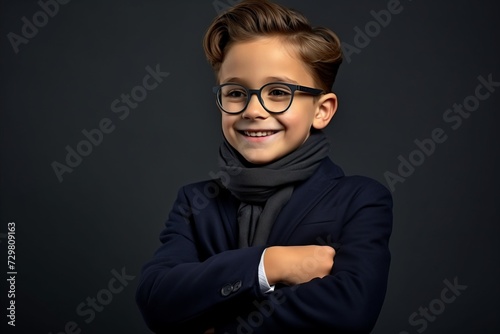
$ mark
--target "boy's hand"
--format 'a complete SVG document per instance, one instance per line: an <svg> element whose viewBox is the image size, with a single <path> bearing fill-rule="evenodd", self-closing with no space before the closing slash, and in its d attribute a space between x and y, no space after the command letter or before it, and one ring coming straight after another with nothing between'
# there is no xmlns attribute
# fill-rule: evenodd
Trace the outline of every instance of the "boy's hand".
<svg viewBox="0 0 500 334"><path fill-rule="evenodd" d="M289 285L294 285L308 282L314 278L322 278L330 273L334 263L335 249L329 246L308 245L306 246L275 246L267 248L264 257L264 266L267 278L270 285L274 285L277 283L283 283Z"/></svg>

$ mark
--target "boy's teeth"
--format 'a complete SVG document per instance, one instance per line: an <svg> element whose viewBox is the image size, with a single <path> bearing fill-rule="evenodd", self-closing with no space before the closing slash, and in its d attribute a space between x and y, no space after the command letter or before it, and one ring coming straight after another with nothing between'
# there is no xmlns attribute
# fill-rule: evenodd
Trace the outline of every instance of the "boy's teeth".
<svg viewBox="0 0 500 334"><path fill-rule="evenodd" d="M258 137L269 136L275 133L273 132L275 131L258 131L256 132L244 131L245 135L254 137Z"/></svg>

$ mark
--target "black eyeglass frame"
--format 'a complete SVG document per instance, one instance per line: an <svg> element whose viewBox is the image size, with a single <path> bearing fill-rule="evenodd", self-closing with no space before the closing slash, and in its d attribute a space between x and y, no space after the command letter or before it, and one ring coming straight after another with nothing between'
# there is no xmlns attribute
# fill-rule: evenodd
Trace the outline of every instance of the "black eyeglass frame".
<svg viewBox="0 0 500 334"><path fill-rule="evenodd" d="M231 82L220 85L214 86L212 90L216 95L216 101L219 108L224 112L228 114L235 115L240 114L246 110L250 101L252 95L256 95L259 101L262 106L268 113L273 114L280 114L286 112L290 107L292 105L295 94L296 91L300 91L310 95L318 96L326 92L324 90L310 87L287 83L279 82L274 82L268 83L264 85L259 89L250 89L240 84L236 83L229 83ZM278 112L274 111L270 111L264 104L261 94L262 90L266 87L273 84L275 85L277 84L287 86L291 91L291 98L288 106L282 111ZM230 112L224 109L221 102L221 96L220 92L223 86L236 85L242 87L246 91L247 95L247 100L245 105L241 111L237 112Z"/></svg>

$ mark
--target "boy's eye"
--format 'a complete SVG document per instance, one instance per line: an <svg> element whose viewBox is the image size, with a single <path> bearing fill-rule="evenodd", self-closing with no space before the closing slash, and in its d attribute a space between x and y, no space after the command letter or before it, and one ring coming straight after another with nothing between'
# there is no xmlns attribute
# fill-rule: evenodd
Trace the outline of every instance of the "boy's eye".
<svg viewBox="0 0 500 334"><path fill-rule="evenodd" d="M231 98L241 98L246 97L246 92L241 90L231 90L226 93L225 96Z"/></svg>
<svg viewBox="0 0 500 334"><path fill-rule="evenodd" d="M280 89L274 88L276 89L272 89L269 93L269 95L274 96L285 96L290 95L290 92L288 90Z"/></svg>

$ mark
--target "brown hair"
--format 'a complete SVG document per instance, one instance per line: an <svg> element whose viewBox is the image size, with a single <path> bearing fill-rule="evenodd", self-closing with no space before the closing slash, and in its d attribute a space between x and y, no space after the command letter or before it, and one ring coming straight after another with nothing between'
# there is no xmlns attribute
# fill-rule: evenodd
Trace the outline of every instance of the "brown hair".
<svg viewBox="0 0 500 334"><path fill-rule="evenodd" d="M303 15L295 11L265 0L245 0L215 18L204 36L203 45L206 56L214 71L218 74L225 55L231 46L237 42L249 41L262 36L278 36L284 39L293 49L310 70L313 77L324 91L330 92L342 60L342 54L340 41L336 34L326 27L312 27Z"/></svg>

